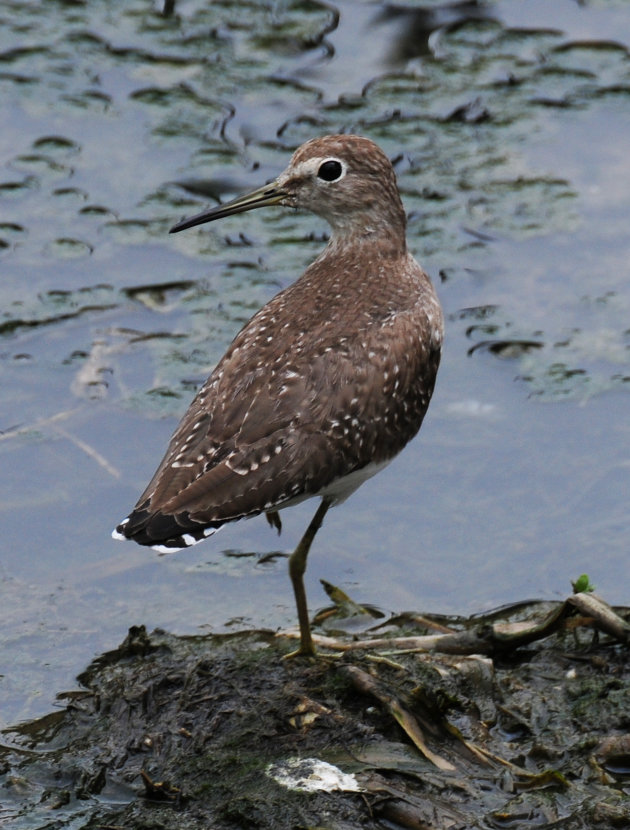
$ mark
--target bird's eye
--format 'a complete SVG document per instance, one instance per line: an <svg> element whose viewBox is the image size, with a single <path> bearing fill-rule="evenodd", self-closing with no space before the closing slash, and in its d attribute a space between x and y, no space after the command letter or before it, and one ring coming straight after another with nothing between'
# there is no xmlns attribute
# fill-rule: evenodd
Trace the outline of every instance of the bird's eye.
<svg viewBox="0 0 630 830"><path fill-rule="evenodd" d="M318 170L317 175L318 178L328 182L334 181L340 178L343 172L342 164L336 160L327 160L322 163Z"/></svg>

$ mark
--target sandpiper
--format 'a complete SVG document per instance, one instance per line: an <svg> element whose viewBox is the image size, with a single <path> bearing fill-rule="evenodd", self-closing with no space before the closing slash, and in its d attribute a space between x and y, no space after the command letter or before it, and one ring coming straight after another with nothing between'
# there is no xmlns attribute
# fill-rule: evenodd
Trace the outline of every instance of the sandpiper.
<svg viewBox="0 0 630 830"><path fill-rule="evenodd" d="M176 232L230 215L274 204L309 210L327 220L333 230L328 245L298 280L275 296L242 328L185 413L154 476L129 516L118 525L113 535L166 553L185 548L211 535L225 523L265 513L270 522L280 530L279 510L318 495L322 502L288 562L300 626L300 654L314 654L303 579L309 549L329 507L342 502L367 479L383 468L419 430L431 398L439 364L443 334L443 315L431 281L406 248L406 218L391 163L382 150L368 138L352 135L331 135L306 141L294 154L286 170L268 185L180 222L170 230Z"/></svg>

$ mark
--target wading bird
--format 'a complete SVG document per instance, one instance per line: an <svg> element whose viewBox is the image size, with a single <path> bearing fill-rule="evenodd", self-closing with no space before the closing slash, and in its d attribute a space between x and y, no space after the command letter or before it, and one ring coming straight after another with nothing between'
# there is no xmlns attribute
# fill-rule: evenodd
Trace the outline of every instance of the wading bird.
<svg viewBox="0 0 630 830"><path fill-rule="evenodd" d="M431 398L439 364L443 332L442 312L431 281L407 250L405 216L391 163L381 149L369 139L353 135L334 135L309 140L295 152L287 168L276 180L248 194L183 221L171 228L173 233L237 213L275 204L308 210L326 219L333 230L328 245L298 280L273 298L243 327L192 402L172 438L162 462L130 515L120 523L112 535L166 552L188 547L211 535L224 524L263 513L279 529L278 511L311 497L321 497L321 503L288 563L300 625L300 654L314 654L303 579L309 549L329 507L342 502L367 479L383 468L419 430Z"/></svg>

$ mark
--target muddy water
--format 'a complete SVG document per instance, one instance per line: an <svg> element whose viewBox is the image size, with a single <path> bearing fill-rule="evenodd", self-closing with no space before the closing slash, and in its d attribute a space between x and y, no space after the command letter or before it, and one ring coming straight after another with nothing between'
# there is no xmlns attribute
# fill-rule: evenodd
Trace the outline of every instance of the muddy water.
<svg viewBox="0 0 630 830"><path fill-rule="evenodd" d="M166 230L180 217L264 181L283 169L294 147L314 134L355 130L376 139L394 160L409 217L409 244L435 280L448 318L448 337L436 394L421 434L398 460L328 518L312 554L307 583L312 608L325 603L319 577L385 609L411 608L467 613L528 596L555 598L584 570L611 602L627 603L630 323L629 239L630 21L625 3L503 2L454 7L436 3L394 9L378 3L177 3L174 15L163 16L160 5L132 0L123 4L4 3L0 12L0 596L0 724L40 714L93 656L117 643L132 623L184 632L292 623L294 613L284 558L262 556L291 550L315 506L309 503L285 514L281 539L260 519L230 527L209 543L169 559L111 541L108 533L134 502L164 450L177 418L242 323L316 256L327 228L314 217L273 209L169 238Z"/></svg>

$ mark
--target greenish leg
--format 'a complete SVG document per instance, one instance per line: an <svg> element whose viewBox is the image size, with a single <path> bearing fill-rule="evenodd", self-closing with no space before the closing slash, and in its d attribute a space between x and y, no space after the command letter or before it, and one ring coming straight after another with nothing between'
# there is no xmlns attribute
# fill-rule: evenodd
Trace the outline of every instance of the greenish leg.
<svg viewBox="0 0 630 830"><path fill-rule="evenodd" d="M302 538L289 560L289 572L293 587L296 602L300 632L300 645L299 649L285 656L290 657L303 655L308 656L313 656L315 652L311 634L306 595L303 578L306 568L308 554L312 543L316 534L320 528L331 503L328 499L323 498L321 503Z"/></svg>

